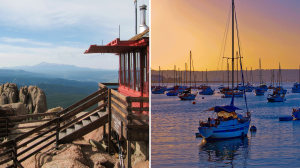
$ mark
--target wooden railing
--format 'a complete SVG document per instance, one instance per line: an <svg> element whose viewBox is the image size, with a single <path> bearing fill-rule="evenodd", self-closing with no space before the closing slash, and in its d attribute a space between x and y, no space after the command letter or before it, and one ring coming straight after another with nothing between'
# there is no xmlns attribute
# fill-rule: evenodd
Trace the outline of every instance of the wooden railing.
<svg viewBox="0 0 300 168"><path fill-rule="evenodd" d="M8 141L4 143L0 143L0 151L4 151L0 154L1 158L4 156L9 157L4 160L0 160L0 166L12 160L14 164L7 167L22 167L21 163L38 152L49 146L52 143L56 142L56 148L58 148L60 141L59 136L59 132L65 129L69 126L83 119L92 115L100 109L107 105L107 102L99 106L79 117L69 121L70 118L94 105L100 101L105 100L108 94L107 88L105 87L96 92L60 112L56 113L49 113L32 115L20 116L12 117L0 118L0 120L6 121L6 128L9 124L9 119L14 119L19 120L24 119L30 117L37 117L53 115L57 116L55 119L51 119L37 120L40 121L47 121L47 122L17 137L13 140ZM48 141L44 146L39 147L32 152L28 153L30 151L42 143L46 143L44 142ZM32 121L26 121L24 122L14 122L20 124L34 122ZM108 123L107 118L102 121ZM28 144L35 142L33 145L27 146ZM29 139L25 142L20 142L25 139ZM36 135L36 133L41 133L39 132L43 131L43 133ZM24 127L18 129L26 129ZM63 122L67 122L63 125L62 124ZM9 129L11 128L7 128L6 131ZM6 135L9 133L5 133Z"/></svg>
<svg viewBox="0 0 300 168"><path fill-rule="evenodd" d="M115 130L119 137L124 137L127 141L127 167L131 168L131 141L149 141L149 116L142 113L146 111L147 115L149 111L149 107L143 107L144 103L149 103L149 97L128 97L121 94L116 91L109 89L108 98L108 117L110 122L108 124L109 130L108 137L110 142L111 142L111 130ZM110 152L111 147L110 143L108 143L108 148ZM132 106L134 102L136 106ZM138 103L138 107L137 105L136 103Z"/></svg>
<svg viewBox="0 0 300 168"><path fill-rule="evenodd" d="M0 127L0 137L6 137L10 135L16 135L25 133L23 132L19 132L11 133L11 131L16 130L20 130L34 128L38 127L38 125L34 126L20 127L12 128L16 125L21 124L32 123L49 121L52 119L44 119L44 117L49 116L56 116L57 113L55 112L51 112L53 113L46 113L34 114L24 115L14 116L0 117L0 122L1 120ZM35 118L42 118L40 119L31 120ZM1 133L1 132L5 132L6 133ZM3 121L5 122L2 122Z"/></svg>

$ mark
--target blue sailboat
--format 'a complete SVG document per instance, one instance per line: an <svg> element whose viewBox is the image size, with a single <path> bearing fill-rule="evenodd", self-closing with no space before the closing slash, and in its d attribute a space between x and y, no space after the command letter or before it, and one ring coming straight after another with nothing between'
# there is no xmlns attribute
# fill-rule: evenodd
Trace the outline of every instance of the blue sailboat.
<svg viewBox="0 0 300 168"><path fill-rule="evenodd" d="M191 84L191 50L190 52L190 87L186 89L183 93L178 96L180 99L181 100L195 100L197 93L193 94L191 93L192 89Z"/></svg>
<svg viewBox="0 0 300 168"><path fill-rule="evenodd" d="M210 95L214 94L214 90L212 90L210 86L208 86L207 72L207 68L206 71L206 86L203 86L201 92L200 90L199 94L204 95Z"/></svg>
<svg viewBox="0 0 300 168"><path fill-rule="evenodd" d="M298 82L294 83L293 87L292 88L292 93L300 93L300 82L299 84L300 80L300 65L299 67L299 77Z"/></svg>
<svg viewBox="0 0 300 168"><path fill-rule="evenodd" d="M216 106L211 108L205 111L214 111L217 117L215 118L209 118L205 121L199 121L199 125L198 130L202 137L206 139L222 139L238 137L243 137L247 135L249 128L251 120L251 114L248 109L246 95L245 96L245 102L247 110L245 117L241 114L237 113L240 109L234 105L234 95L232 92L232 97L230 105L220 106ZM234 31L234 20L236 21L234 16L235 12L234 0L232 0L232 59L232 88L234 88ZM244 80L242 68L242 64L240 64L242 73L243 85L244 87ZM237 31L237 36L239 40L239 35ZM242 91L245 93L245 90Z"/></svg>

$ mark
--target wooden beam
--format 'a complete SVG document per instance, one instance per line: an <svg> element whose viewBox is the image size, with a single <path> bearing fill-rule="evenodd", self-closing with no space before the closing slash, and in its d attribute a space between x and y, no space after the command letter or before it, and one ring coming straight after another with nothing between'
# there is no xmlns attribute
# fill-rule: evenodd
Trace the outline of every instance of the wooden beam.
<svg viewBox="0 0 300 168"><path fill-rule="evenodd" d="M54 112L51 112L53 113L45 113L33 114L25 115L13 116L9 116L7 117L11 120L19 120L29 118L34 118L38 117L51 116L51 115L54 116L58 113Z"/></svg>
<svg viewBox="0 0 300 168"><path fill-rule="evenodd" d="M149 107L127 107L127 111L149 111Z"/></svg>
<svg viewBox="0 0 300 168"><path fill-rule="evenodd" d="M13 141L12 140L2 143L0 143L0 148L5 147L11 148L13 143Z"/></svg>
<svg viewBox="0 0 300 168"><path fill-rule="evenodd" d="M111 112L112 111L111 94L112 96L111 91L113 89L109 89L108 92L108 152L110 155L112 146L111 141L111 125L112 119L111 121L112 117Z"/></svg>
<svg viewBox="0 0 300 168"><path fill-rule="evenodd" d="M108 122L108 114L107 114L102 117L101 117L93 122L92 122L85 126L77 130L72 133L67 135L59 140L61 144L62 143L68 143L81 137L98 128L104 125Z"/></svg>
<svg viewBox="0 0 300 168"><path fill-rule="evenodd" d="M126 117L128 114L126 110L117 106L114 102L113 104L112 102L111 107L117 111L117 112L125 118L126 118Z"/></svg>
<svg viewBox="0 0 300 168"><path fill-rule="evenodd" d="M55 122L56 124L56 119L54 119L50 121L30 131L15 138L16 139L16 143L17 142L37 132L54 124Z"/></svg>
<svg viewBox="0 0 300 168"><path fill-rule="evenodd" d="M32 142L41 137L53 131L55 131L56 127L51 128L50 130L46 131L39 135L23 143L19 145L17 145L17 148L20 148L30 143L31 142Z"/></svg>
<svg viewBox="0 0 300 168"><path fill-rule="evenodd" d="M131 142L129 139L127 142L127 168L131 168Z"/></svg>
<svg viewBox="0 0 300 168"><path fill-rule="evenodd" d="M142 129L149 130L149 125L127 125L127 128L130 129Z"/></svg>
<svg viewBox="0 0 300 168"><path fill-rule="evenodd" d="M145 120L149 121L149 116L147 115L140 115L142 116L134 115L130 115L126 117L128 118L126 119L131 120Z"/></svg>
<svg viewBox="0 0 300 168"><path fill-rule="evenodd" d="M123 123L124 122L127 126L128 122L127 120L124 116L123 118L123 115L122 115L117 111L113 108L112 109L112 113L121 119Z"/></svg>
<svg viewBox="0 0 300 168"><path fill-rule="evenodd" d="M68 111L73 109L83 103L89 100L98 95L107 90L106 86L105 88L103 88L97 91L83 99L72 105L62 111L58 113L59 116L66 113Z"/></svg>
<svg viewBox="0 0 300 168"><path fill-rule="evenodd" d="M141 129L128 129L127 134L127 140L136 141L149 141L149 130Z"/></svg>
<svg viewBox="0 0 300 168"><path fill-rule="evenodd" d="M44 120L38 120L28 121L16 122L12 122L8 124L10 125L14 125L21 124L30 123L39 122L50 121L53 119L42 119Z"/></svg>
<svg viewBox="0 0 300 168"><path fill-rule="evenodd" d="M25 157L20 160L19 162L21 163L26 160L33 155L42 150L51 144L55 142L55 139L51 141L43 146L39 148L35 151L31 153Z"/></svg>
<svg viewBox="0 0 300 168"><path fill-rule="evenodd" d="M135 102L139 102L144 103L142 102L149 103L149 97L127 97L127 98L126 102L130 103Z"/></svg>
<svg viewBox="0 0 300 168"><path fill-rule="evenodd" d="M5 155L10 154L11 154L12 151L13 153L13 149L10 149L4 152L5 153L0 153L0 158Z"/></svg>
<svg viewBox="0 0 300 168"><path fill-rule="evenodd" d="M113 100L111 101L115 103L124 109L127 109L127 105L126 105L123 103L112 97L111 99Z"/></svg>
<svg viewBox="0 0 300 168"><path fill-rule="evenodd" d="M60 130L62 130L70 126L71 125L76 123L87 117L88 117L94 114L95 112L96 111L102 108L108 104L106 101L105 103L97 107L81 116L73 120L61 127L60 126Z"/></svg>
<svg viewBox="0 0 300 168"><path fill-rule="evenodd" d="M126 102L127 96L125 96L114 90L111 91L112 94L125 102Z"/></svg>
<svg viewBox="0 0 300 168"><path fill-rule="evenodd" d="M37 142L29 147L28 147L24 150L18 154L17 155L18 157L22 155L32 149L38 145L42 144L42 143L56 135L56 132L52 134Z"/></svg>
<svg viewBox="0 0 300 168"><path fill-rule="evenodd" d="M74 109L61 117L60 120L60 122L62 122L66 120L84 110L85 110L90 107L98 103L99 101L104 99L107 95L107 91L106 90L103 94L99 95L83 104L75 109Z"/></svg>
<svg viewBox="0 0 300 168"><path fill-rule="evenodd" d="M14 159L12 158L14 157L9 157L9 158L2 161L0 161L0 165L4 165L3 164L8 162Z"/></svg>

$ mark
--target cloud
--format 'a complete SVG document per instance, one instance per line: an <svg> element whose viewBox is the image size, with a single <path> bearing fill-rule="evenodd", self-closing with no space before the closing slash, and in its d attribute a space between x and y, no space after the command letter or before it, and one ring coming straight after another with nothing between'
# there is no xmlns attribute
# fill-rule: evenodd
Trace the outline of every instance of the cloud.
<svg viewBox="0 0 300 168"><path fill-rule="evenodd" d="M25 29L33 30L46 29L58 29L58 28L76 25L80 25L82 27L86 27L90 26L97 27L102 27L111 28L116 26L113 20L118 20L118 23L125 23L129 21L133 22L134 14L134 8L133 1L127 0L112 1L102 0L84 0L86 1L76 0L69 1L53 0L50 1L46 0L16 0L12 1L2 1L0 8L0 20L3 25L10 26L12 25L17 27L20 26ZM147 0L146 3L150 3Z"/></svg>
<svg viewBox="0 0 300 168"><path fill-rule="evenodd" d="M0 67L7 67L28 65L32 66L41 62L70 64L81 67L99 68L108 69L118 69L118 56L111 54L83 54L84 52L89 46L74 47L64 46L54 46L50 48L48 47L23 47L11 45L4 44L0 44L0 59L6 61L0 61Z"/></svg>
<svg viewBox="0 0 300 168"><path fill-rule="evenodd" d="M9 43L24 43L37 45L42 46L52 46L52 44L50 43L38 42L30 39L16 38L3 37L1 38L0 39L1 41Z"/></svg>

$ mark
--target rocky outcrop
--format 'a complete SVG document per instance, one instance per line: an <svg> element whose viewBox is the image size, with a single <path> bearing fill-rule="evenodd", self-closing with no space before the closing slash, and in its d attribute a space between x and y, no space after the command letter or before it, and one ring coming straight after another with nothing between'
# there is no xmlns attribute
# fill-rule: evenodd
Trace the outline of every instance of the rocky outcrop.
<svg viewBox="0 0 300 168"><path fill-rule="evenodd" d="M0 111L5 111L5 116L13 116L26 115L28 114L28 110L24 104L22 103L10 103L12 104L8 104L2 105L0 107Z"/></svg>
<svg viewBox="0 0 300 168"><path fill-rule="evenodd" d="M47 104L46 97L43 91L39 88L37 86L21 87L19 91L17 85L13 83L8 83L0 85L0 105L15 103L21 102L22 103L27 107L29 113L34 113L32 114L39 113L43 113L47 111Z"/></svg>
<svg viewBox="0 0 300 168"><path fill-rule="evenodd" d="M44 93L41 89L36 86L29 86L28 89L28 99L26 104L27 104L29 111L32 111L34 114L39 113L43 113L47 111L47 104L46 97ZM32 109L31 107L32 104Z"/></svg>
<svg viewBox="0 0 300 168"><path fill-rule="evenodd" d="M16 84L12 83L5 83L7 84L2 84L0 87L0 105L13 103L17 103L19 98L18 97L18 88Z"/></svg>

